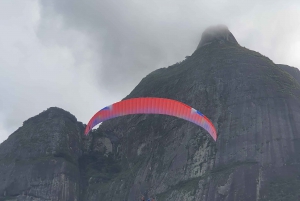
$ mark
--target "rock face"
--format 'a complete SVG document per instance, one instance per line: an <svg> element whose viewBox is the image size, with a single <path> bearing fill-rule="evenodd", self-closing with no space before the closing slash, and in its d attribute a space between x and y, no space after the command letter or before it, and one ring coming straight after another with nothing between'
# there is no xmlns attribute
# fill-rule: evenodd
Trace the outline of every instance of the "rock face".
<svg viewBox="0 0 300 201"><path fill-rule="evenodd" d="M125 99L136 97L159 97L175 99L185 103L199 110L213 121L219 136L216 144L203 129L189 122L173 117L158 115L132 115L113 119L105 122L87 137L82 136L84 126L71 115L60 109L52 108L25 122L23 126L9 137L0 147L0 194L7 200L44 200L127 201L137 200L142 195L155 197L159 201L189 201L193 200L216 201L235 201L300 200L300 194L300 84L300 70L284 65L276 65L269 59L258 53L239 46L234 37L226 27L208 28L204 33L197 49L192 55L182 62L169 67L156 70L145 77Z"/></svg>
<svg viewBox="0 0 300 201"><path fill-rule="evenodd" d="M297 68L286 65L281 64L277 64L277 66L281 68L283 70L289 74L300 84L300 76L299 69L297 69Z"/></svg>
<svg viewBox="0 0 300 201"><path fill-rule="evenodd" d="M16 131L5 141L0 145L0 200L50 200L66 200L70 201L79 200L80 186L80 177L78 165L78 160L81 155L82 149L81 144L81 134L84 126L79 124L74 116L63 110L58 108L51 108L24 122L23 126Z"/></svg>

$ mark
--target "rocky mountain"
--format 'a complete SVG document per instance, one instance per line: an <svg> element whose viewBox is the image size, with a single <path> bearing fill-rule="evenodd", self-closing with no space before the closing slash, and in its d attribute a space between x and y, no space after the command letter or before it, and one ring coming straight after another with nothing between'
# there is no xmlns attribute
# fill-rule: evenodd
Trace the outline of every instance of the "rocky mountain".
<svg viewBox="0 0 300 201"><path fill-rule="evenodd" d="M174 99L185 103L199 110L213 121L218 133L218 139L215 143L203 129L191 123L174 117L159 115L133 115L116 118L105 122L87 137L83 136L84 125L68 112L58 108L51 108L28 120L4 142L0 146L0 200L32 200L123 201L136 201L142 195L155 197L157 201L269 201L300 200L300 136L300 74L298 69L289 66L276 64L266 57L256 52L240 46L226 26L215 26L204 31L200 42L195 52L180 63L154 71L145 77L125 99L136 97L160 97Z"/></svg>

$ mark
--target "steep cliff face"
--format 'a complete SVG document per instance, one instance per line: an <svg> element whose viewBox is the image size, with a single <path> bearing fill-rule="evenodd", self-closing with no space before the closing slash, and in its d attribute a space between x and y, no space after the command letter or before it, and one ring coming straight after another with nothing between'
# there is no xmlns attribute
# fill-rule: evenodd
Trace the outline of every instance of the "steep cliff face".
<svg viewBox="0 0 300 201"><path fill-rule="evenodd" d="M281 64L277 64L277 66L281 68L283 70L289 74L294 78L295 78L298 83L300 84L300 73L298 68L297 70L297 68L286 65Z"/></svg>
<svg viewBox="0 0 300 201"><path fill-rule="evenodd" d="M80 176L78 166L78 160L81 155L82 149L81 134L84 128L82 124L78 123L75 117L62 109L56 108L51 108L24 122L23 126L16 131L5 141L1 144L0 149L0 199L5 200L68 200L70 201L79 200Z"/></svg>
<svg viewBox="0 0 300 201"><path fill-rule="evenodd" d="M116 118L105 122L87 137L82 137L84 126L76 121L75 117L58 108L52 108L27 121L0 146L0 182L0 195L7 200L69 200L110 201L137 200L142 195L155 197L159 201L190 201L194 200L215 201L235 201L300 200L300 194L300 101L300 74L298 70L285 65L277 65L265 56L240 46L227 28L223 26L206 29L195 52L185 60L167 68L158 69L145 77L125 99L136 97L159 97L175 99L198 109L214 123L219 136L216 143L202 128L191 123L174 117L159 115L134 115Z"/></svg>
<svg viewBox="0 0 300 201"><path fill-rule="evenodd" d="M115 119L105 123L101 126L102 132L117 139L113 144L117 154L123 161L123 170L117 177L106 183L99 184L88 200L96 200L98 196L106 200L136 200L139 195L155 196L160 200L205 200L209 201L220 200L236 201L271 200L297 200L300 192L300 171L298 150L300 114L299 100L300 92L299 84L296 80L299 72L291 74L291 68L280 65L276 65L269 59L258 53L239 46L233 36L226 27L219 26L206 30L196 51L182 63L154 71L143 79L127 98L152 96L176 99L197 108L211 119L217 128L219 136L217 143L213 142L202 129L188 122L171 117L151 115L137 115Z"/></svg>
<svg viewBox="0 0 300 201"><path fill-rule="evenodd" d="M124 183L116 180L110 184L111 190L109 196L104 198L110 200L119 199L123 196L132 201L141 193L157 196L161 200L289 200L298 199L299 192L298 188L299 160L297 144L299 136L299 85L292 76L284 71L269 59L256 52L247 49L240 46L232 40L224 40L223 35L231 35L222 29L220 37L216 31L217 37L208 38L204 39L206 45L199 45L194 54L180 64L158 70L153 72L143 79L127 98L149 96L171 98L184 102L201 111L209 117L217 127L219 138L216 144L206 137L206 133L201 129L187 122L171 117L149 116L141 115L119 118L103 124L102 129L122 139L114 146L118 146L119 155L124 158L129 157L129 165L136 164L132 181L124 184L131 186L130 194L122 194L118 198L116 193Z"/></svg>

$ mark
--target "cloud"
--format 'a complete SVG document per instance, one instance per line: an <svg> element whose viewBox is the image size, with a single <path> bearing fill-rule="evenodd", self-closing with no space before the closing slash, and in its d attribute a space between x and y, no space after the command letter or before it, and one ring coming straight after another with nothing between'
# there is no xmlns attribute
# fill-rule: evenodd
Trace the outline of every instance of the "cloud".
<svg viewBox="0 0 300 201"><path fill-rule="evenodd" d="M98 89L96 77L94 77L94 66L98 66L96 55L90 48L86 36L75 30L65 30L61 28L53 29L57 36L54 41L49 40L41 41L36 34L40 18L38 4L31 1L32 5L19 4L5 5L8 13L12 16L0 23L2 27L0 51L0 91L1 95L0 100L0 140L3 141L7 136L21 126L23 121L53 106L61 107L75 115L80 121L87 122L90 117L94 114L96 110L121 98L117 95L112 96L104 89ZM61 44L56 41L61 38Z"/></svg>
<svg viewBox="0 0 300 201"><path fill-rule="evenodd" d="M123 89L127 92L138 83L140 79L153 70L170 65L193 53L200 39L202 31L208 26L221 23L227 25L233 33L237 31L240 35L240 29L244 29L242 36L238 35L242 40L239 42L257 50L261 50L268 56L285 60L279 45L287 48L291 44L289 34L299 35L299 28L295 25L299 23L299 3L292 1L288 4L283 2L259 1L208 1L170 1L138 1L126 0L117 2L113 1L63 1L55 0L53 1L41 1L43 17L41 22L59 18L65 29L75 29L88 35L95 45L101 64L95 67L100 85L105 85L112 93ZM48 33L52 26L47 26L44 32ZM53 27L57 24L52 22Z"/></svg>
<svg viewBox="0 0 300 201"><path fill-rule="evenodd" d="M268 1L264 4L260 5L241 16L232 27L231 31L233 31L235 36L241 45L259 52L268 57L276 63L282 63L300 68L300 61L298 58L300 46L298 37L300 34L300 28L298 25L300 22L300 2L292 1L288 3L281 1L283 2L273 2L271 7Z"/></svg>
<svg viewBox="0 0 300 201"><path fill-rule="evenodd" d="M298 38L300 31L298 24L300 23L300 2L296 1L283 2L275 1L246 1L226 0L199 1L189 0L185 1L173 0L162 1L158 0L148 1L127 0L119 1L96 1L62 0L40 1L36 0L17 2L11 1L0 1L0 94L0 141L4 139L17 128L21 126L23 121L52 106L57 106L69 111L85 123L98 109L117 101L125 96L149 73L157 68L166 67L184 59L186 55L191 55L199 43L203 30L212 25L221 24L227 25L240 44L268 56L275 62L300 67L299 55L300 45Z"/></svg>

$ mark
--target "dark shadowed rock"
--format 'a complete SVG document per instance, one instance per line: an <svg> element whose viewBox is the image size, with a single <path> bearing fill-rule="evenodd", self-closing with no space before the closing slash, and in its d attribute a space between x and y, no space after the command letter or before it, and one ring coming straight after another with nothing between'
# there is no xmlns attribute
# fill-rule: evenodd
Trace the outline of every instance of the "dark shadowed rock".
<svg viewBox="0 0 300 201"><path fill-rule="evenodd" d="M0 145L0 199L10 200L67 200L71 201L78 200L79 194L80 176L78 166L78 160L81 155L82 150L81 143L81 134L83 130L83 126L79 123L73 115L59 108L50 108L36 116L29 119L5 141Z"/></svg>
<svg viewBox="0 0 300 201"><path fill-rule="evenodd" d="M277 66L281 68L282 70L286 72L291 76L300 84L300 72L298 68L293 67L286 65L281 64L277 64Z"/></svg>

